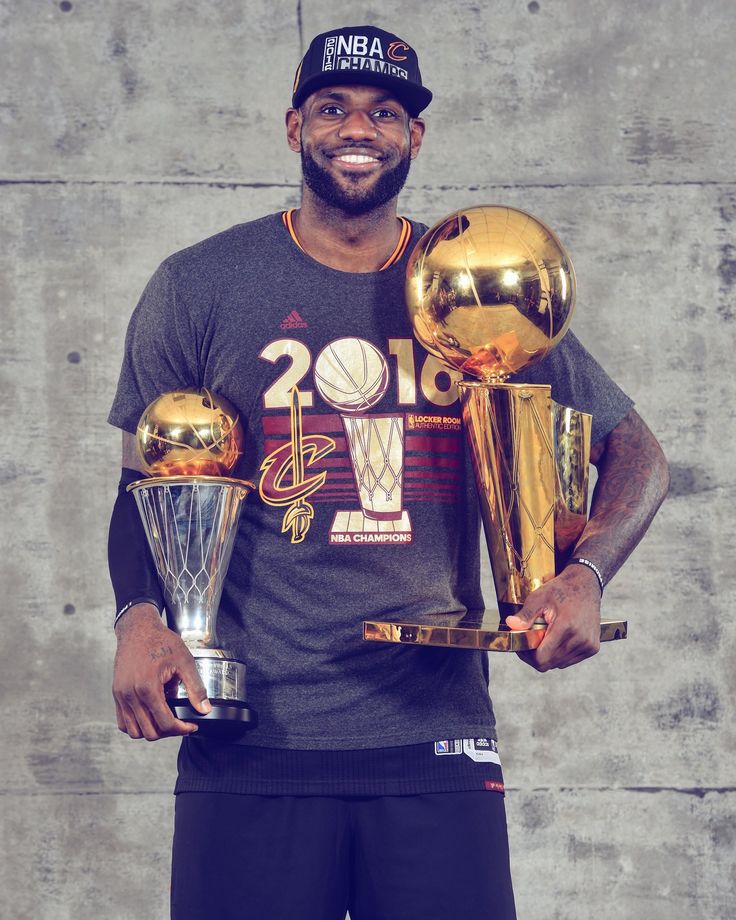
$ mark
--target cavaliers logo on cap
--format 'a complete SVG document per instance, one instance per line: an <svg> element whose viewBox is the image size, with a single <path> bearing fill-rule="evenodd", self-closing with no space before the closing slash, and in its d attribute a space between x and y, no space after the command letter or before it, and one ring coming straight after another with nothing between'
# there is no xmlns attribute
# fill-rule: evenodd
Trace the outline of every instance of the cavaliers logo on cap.
<svg viewBox="0 0 736 920"><path fill-rule="evenodd" d="M408 52L412 49L406 43L399 41L394 41L388 46L387 53L388 58L394 61L402 61L407 60L407 55L400 52Z"/></svg>

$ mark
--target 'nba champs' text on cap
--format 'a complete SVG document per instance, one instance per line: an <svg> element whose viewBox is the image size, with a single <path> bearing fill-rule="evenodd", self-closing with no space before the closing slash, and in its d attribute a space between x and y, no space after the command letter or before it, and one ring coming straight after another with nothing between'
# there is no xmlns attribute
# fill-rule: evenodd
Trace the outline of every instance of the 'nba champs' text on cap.
<svg viewBox="0 0 736 920"><path fill-rule="evenodd" d="M327 86L342 84L364 84L383 87L391 91L412 116L417 116L431 101L432 93L423 86L416 53L409 44L392 34L371 26L357 26L338 29L320 34L313 39L297 70L294 83L292 105L296 108L312 93Z"/></svg>

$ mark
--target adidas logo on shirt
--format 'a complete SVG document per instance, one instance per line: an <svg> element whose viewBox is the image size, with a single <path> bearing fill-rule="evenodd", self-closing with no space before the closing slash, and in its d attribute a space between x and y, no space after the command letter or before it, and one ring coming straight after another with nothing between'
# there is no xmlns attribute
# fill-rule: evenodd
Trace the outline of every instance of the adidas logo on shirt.
<svg viewBox="0 0 736 920"><path fill-rule="evenodd" d="M280 326L281 330L285 330L301 328L308 328L308 324L303 320L298 311L294 309L288 316L281 321Z"/></svg>

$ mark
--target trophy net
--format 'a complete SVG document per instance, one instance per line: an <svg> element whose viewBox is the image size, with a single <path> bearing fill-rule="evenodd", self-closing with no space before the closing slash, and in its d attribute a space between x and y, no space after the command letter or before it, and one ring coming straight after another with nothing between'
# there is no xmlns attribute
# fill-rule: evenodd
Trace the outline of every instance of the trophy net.
<svg viewBox="0 0 736 920"><path fill-rule="evenodd" d="M225 577L232 552L241 509L247 490L233 482L203 481L172 482L159 480L139 483L134 492L148 541L164 591L169 617L174 619L176 630L187 644L203 647L212 646L216 640L215 621Z"/></svg>
<svg viewBox="0 0 736 920"><path fill-rule="evenodd" d="M342 418L348 444L362 511L366 517L376 520L401 520L403 512L403 473L404 441L403 416L349 415Z"/></svg>

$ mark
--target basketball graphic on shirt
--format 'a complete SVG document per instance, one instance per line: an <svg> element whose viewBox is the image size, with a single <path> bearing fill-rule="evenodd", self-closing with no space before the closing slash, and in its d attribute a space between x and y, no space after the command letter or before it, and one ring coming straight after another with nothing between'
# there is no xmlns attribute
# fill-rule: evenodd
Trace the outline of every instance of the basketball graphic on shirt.
<svg viewBox="0 0 736 920"><path fill-rule="evenodd" d="M366 412L375 406L385 395L389 381L389 368L386 360L380 351L368 341L359 338L345 337L331 342L321 351L316 360L313 373L315 385L325 402L342 413L350 414Z"/></svg>

